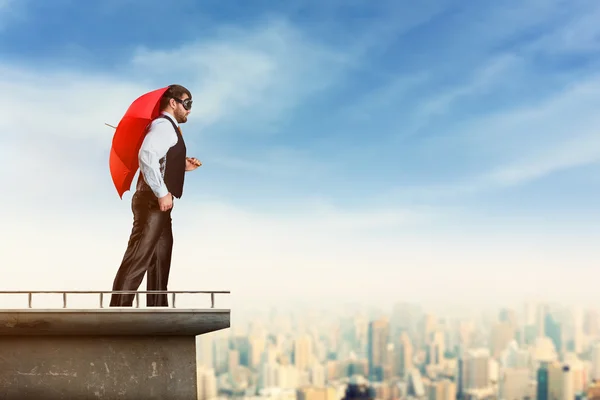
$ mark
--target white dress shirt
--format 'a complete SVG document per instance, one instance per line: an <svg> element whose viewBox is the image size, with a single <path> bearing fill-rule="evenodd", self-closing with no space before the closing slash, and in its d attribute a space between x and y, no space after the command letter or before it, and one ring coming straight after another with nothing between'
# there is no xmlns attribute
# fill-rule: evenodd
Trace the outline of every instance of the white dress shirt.
<svg viewBox="0 0 600 400"><path fill-rule="evenodd" d="M139 150L138 156L140 171L143 175L145 181L157 197L161 198L169 193L164 181L164 165L161 169L161 162L166 163L166 155L169 149L177 143L178 137L171 123L164 118L157 118L152 122ZM178 123L172 115L166 112L161 113L169 118L179 127Z"/></svg>

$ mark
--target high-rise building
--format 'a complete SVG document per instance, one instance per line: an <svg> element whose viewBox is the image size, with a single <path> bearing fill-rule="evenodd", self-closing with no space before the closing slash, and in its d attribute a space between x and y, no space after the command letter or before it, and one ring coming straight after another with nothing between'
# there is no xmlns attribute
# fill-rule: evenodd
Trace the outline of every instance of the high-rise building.
<svg viewBox="0 0 600 400"><path fill-rule="evenodd" d="M389 322L386 318L382 318L369 323L368 338L368 351L369 373L369 379L372 381L382 381L384 377L384 371L387 360L387 353L389 337Z"/></svg>
<svg viewBox="0 0 600 400"><path fill-rule="evenodd" d="M591 355L591 379L594 380L600 381L600 342L599 342L592 344Z"/></svg>
<svg viewBox="0 0 600 400"><path fill-rule="evenodd" d="M264 336L254 335L249 338L249 366L256 369L260 365L264 351L265 351L266 343Z"/></svg>
<svg viewBox="0 0 600 400"><path fill-rule="evenodd" d="M507 368L513 368L517 369L522 368L529 368L531 361L531 355L529 351L525 349L520 348L515 339L508 344L508 345L501 355L500 359L502 367Z"/></svg>
<svg viewBox="0 0 600 400"><path fill-rule="evenodd" d="M438 330L431 333L429 340L426 346L427 349L426 354L426 364L431 365L441 365L444 359L445 347L445 337L443 331Z"/></svg>
<svg viewBox="0 0 600 400"><path fill-rule="evenodd" d="M583 327L585 334L590 335L588 336L595 337L600 335L600 317L599 313L595 310L589 310L585 312Z"/></svg>
<svg viewBox="0 0 600 400"><path fill-rule="evenodd" d="M345 364L344 376L347 377L355 375L368 376L369 368L368 360L366 363L364 360L350 359Z"/></svg>
<svg viewBox="0 0 600 400"><path fill-rule="evenodd" d="M354 345L357 350L357 354L361 357L368 357L368 349L369 323L367 319L361 316L354 318L354 339L355 345Z"/></svg>
<svg viewBox="0 0 600 400"><path fill-rule="evenodd" d="M467 350L463 356L461 381L463 391L486 389L490 388L490 354L488 350L484 348Z"/></svg>
<svg viewBox="0 0 600 400"><path fill-rule="evenodd" d="M277 388L279 384L278 380L279 376L279 371L280 365L275 362L264 362L261 367L258 387L261 389Z"/></svg>
<svg viewBox="0 0 600 400"><path fill-rule="evenodd" d="M197 396L198 400L211 400L216 398L218 394L216 377L214 369L209 367L199 366L197 373Z"/></svg>
<svg viewBox="0 0 600 400"><path fill-rule="evenodd" d="M555 362L548 365L548 395L550 399L565 400L571 400L575 398L575 394L573 373L569 365Z"/></svg>
<svg viewBox="0 0 600 400"><path fill-rule="evenodd" d="M558 355L554 346L553 342L550 338L544 337L538 337L533 345L531 349L532 360L534 365L538 365L538 363L545 362L550 362L554 361L558 359Z"/></svg>
<svg viewBox="0 0 600 400"><path fill-rule="evenodd" d="M518 325L517 317L516 315L516 311L512 309L504 308L500 311L499 316L499 321L505 323L509 324L514 330Z"/></svg>
<svg viewBox="0 0 600 400"><path fill-rule="evenodd" d="M422 319L420 325L420 334L418 338L417 344L419 348L427 344L427 342L431 336L436 330L438 327L438 322L436 317L432 314L425 314Z"/></svg>
<svg viewBox="0 0 600 400"><path fill-rule="evenodd" d="M459 347L464 348L468 348L472 346L475 328L473 321L460 321L458 329L458 343Z"/></svg>
<svg viewBox="0 0 600 400"><path fill-rule="evenodd" d="M313 354L312 347L312 338L308 335L302 335L296 339L294 343L294 347L293 356L294 364L299 370L303 371L307 369L312 363L312 358Z"/></svg>
<svg viewBox="0 0 600 400"><path fill-rule="evenodd" d="M214 359L213 338L209 333L204 335L200 335L196 337L197 366L202 367L212 368L214 364Z"/></svg>
<svg viewBox="0 0 600 400"><path fill-rule="evenodd" d="M548 380L549 378L548 363L542 361L540 365L537 372L537 391L536 400L549 400L549 384Z"/></svg>
<svg viewBox="0 0 600 400"><path fill-rule="evenodd" d="M570 371L572 375L573 383L573 388L575 394L583 393L588 385L588 377L590 372L583 361L579 359L575 353L566 353L564 359L564 364L566 364L570 367Z"/></svg>
<svg viewBox="0 0 600 400"><path fill-rule="evenodd" d="M525 325L524 327L523 325L522 333L520 339L520 344L525 345L533 345L538 337L539 337L538 333L538 329L536 325Z"/></svg>
<svg viewBox="0 0 600 400"><path fill-rule="evenodd" d="M296 390L296 400L338 400L336 389L332 387L326 387L306 386L308 387L303 387Z"/></svg>
<svg viewBox="0 0 600 400"><path fill-rule="evenodd" d="M408 385L408 394L415 397L419 398L425 396L426 392L424 382L422 376L417 368L412 368L409 372L407 381Z"/></svg>
<svg viewBox="0 0 600 400"><path fill-rule="evenodd" d="M327 382L339 379L346 375L343 366L342 362L335 360L330 360L325 363L325 375Z"/></svg>
<svg viewBox="0 0 600 400"><path fill-rule="evenodd" d="M529 373L529 369L525 368L505 368L501 371L498 388L499 392L498 400L506 400L523 399L528 397L532 397Z"/></svg>
<svg viewBox="0 0 600 400"><path fill-rule="evenodd" d="M563 345L563 336L561 324L548 312L545 319L545 335L553 341L556 350L559 354L563 350L564 346Z"/></svg>
<svg viewBox="0 0 600 400"><path fill-rule="evenodd" d="M407 376L408 372L413 366L413 349L411 341L407 333L405 332L400 335L400 336L395 347L395 375L401 377L405 378Z"/></svg>
<svg viewBox="0 0 600 400"><path fill-rule="evenodd" d="M568 327L568 335L569 340L568 351L572 351L579 354L583 351L584 342L583 319L583 310L579 307L572 307L571 312L568 316L570 323Z"/></svg>
<svg viewBox="0 0 600 400"><path fill-rule="evenodd" d="M319 387L324 387L326 383L326 375L324 366L320 364L314 363L310 368L310 382L312 386Z"/></svg>
<svg viewBox="0 0 600 400"><path fill-rule="evenodd" d="M544 337L545 335L545 323L547 311L547 306L544 304L538 304L537 307L536 318L537 336L540 337Z"/></svg>
<svg viewBox="0 0 600 400"><path fill-rule="evenodd" d="M524 304L523 314L523 318L522 325L534 325L535 327L536 321L536 313L537 315L536 304L533 302L528 302Z"/></svg>
<svg viewBox="0 0 600 400"><path fill-rule="evenodd" d="M240 354L238 350L233 350L233 349L229 351L228 370L229 372L233 372L240 364Z"/></svg>
<svg viewBox="0 0 600 400"><path fill-rule="evenodd" d="M425 384L426 400L456 400L457 393L456 390L456 384L448 379L441 379L443 380L430 381Z"/></svg>
<svg viewBox="0 0 600 400"><path fill-rule="evenodd" d="M216 337L213 342L213 365L215 369L217 374L225 372L228 370L229 360L229 339L225 337Z"/></svg>

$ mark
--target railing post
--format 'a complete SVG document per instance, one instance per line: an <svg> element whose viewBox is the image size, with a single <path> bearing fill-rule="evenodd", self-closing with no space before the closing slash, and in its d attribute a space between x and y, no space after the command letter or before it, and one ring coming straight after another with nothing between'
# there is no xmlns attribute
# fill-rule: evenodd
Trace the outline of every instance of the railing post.
<svg viewBox="0 0 600 400"><path fill-rule="evenodd" d="M100 292L99 294L100 298L99 303L100 301L100 308L103 308L103 292Z"/></svg>
<svg viewBox="0 0 600 400"><path fill-rule="evenodd" d="M139 293L136 293L135 298L136 296L136 308L139 308Z"/></svg>
<svg viewBox="0 0 600 400"><path fill-rule="evenodd" d="M172 294L172 308L175 308L176 306L176 294L174 291Z"/></svg>
<svg viewBox="0 0 600 400"><path fill-rule="evenodd" d="M67 296L66 292L63 292L63 308L67 308Z"/></svg>
<svg viewBox="0 0 600 400"><path fill-rule="evenodd" d="M213 293L215 292L211 293L211 308L214 308L215 298L215 293Z"/></svg>
<svg viewBox="0 0 600 400"><path fill-rule="evenodd" d="M29 308L32 308L32 294L30 291L28 294L28 304Z"/></svg>

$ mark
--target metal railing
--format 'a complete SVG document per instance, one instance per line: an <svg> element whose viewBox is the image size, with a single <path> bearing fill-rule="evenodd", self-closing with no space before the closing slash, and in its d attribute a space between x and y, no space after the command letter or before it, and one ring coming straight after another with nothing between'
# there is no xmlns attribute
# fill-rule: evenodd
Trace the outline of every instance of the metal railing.
<svg viewBox="0 0 600 400"><path fill-rule="evenodd" d="M99 294L99 304L100 308L104 308L104 295L120 294L122 295L131 294L135 294L135 300L136 308L140 307L139 298L139 294L151 294L155 295L164 294L171 295L171 304L170 308L176 308L176 295L181 294L210 294L211 302L211 308L215 308L215 294L230 294L230 291L163 291L155 290L151 291L0 291L0 295L13 295L26 294L28 297L28 308L32 308L33 298L33 294L61 294L63 299L63 308L67 308L67 294ZM148 306L153 308L153 306Z"/></svg>

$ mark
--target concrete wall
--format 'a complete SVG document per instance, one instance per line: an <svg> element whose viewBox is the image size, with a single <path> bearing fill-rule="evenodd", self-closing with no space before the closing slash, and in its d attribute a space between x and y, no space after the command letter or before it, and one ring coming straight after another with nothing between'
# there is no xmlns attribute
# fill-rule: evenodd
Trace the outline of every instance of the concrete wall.
<svg viewBox="0 0 600 400"><path fill-rule="evenodd" d="M139 400L197 399L195 336L189 336L34 336L7 336L0 336L0 400L25 399L40 400L71 399L106 399Z"/></svg>

